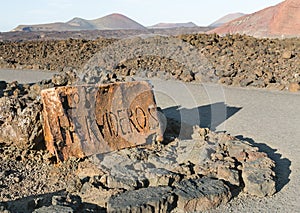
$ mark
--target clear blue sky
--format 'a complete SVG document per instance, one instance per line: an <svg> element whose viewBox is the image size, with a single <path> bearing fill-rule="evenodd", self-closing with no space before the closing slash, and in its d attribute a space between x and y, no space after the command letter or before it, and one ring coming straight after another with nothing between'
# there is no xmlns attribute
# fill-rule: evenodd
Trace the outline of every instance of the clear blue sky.
<svg viewBox="0 0 300 213"><path fill-rule="evenodd" d="M240 12L245 13L252 13L266 7L276 5L284 0L4 0L1 2L0 23L0 31L2 32L11 30L20 24L36 24L62 21L63 22L67 21L75 17L80 17L86 19L95 19L113 13L121 13L131 18L145 26L149 26L161 22L187 22L191 21L201 26L206 26L213 22L219 18L230 13Z"/></svg>

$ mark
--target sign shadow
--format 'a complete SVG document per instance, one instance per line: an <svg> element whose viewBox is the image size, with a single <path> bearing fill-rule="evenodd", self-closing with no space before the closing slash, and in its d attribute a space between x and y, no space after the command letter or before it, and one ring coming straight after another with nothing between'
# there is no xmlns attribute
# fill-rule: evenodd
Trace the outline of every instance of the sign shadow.
<svg viewBox="0 0 300 213"><path fill-rule="evenodd" d="M242 109L241 107L228 106L223 102L217 102L215 103L201 106L189 109L178 106L173 106L168 108L162 109L162 112L165 117L164 121L165 135L166 138L174 138L187 139L191 139L191 135L193 130L193 126L197 125L203 128L208 128L213 131L215 131L217 127L221 125L225 125L225 121Z"/></svg>

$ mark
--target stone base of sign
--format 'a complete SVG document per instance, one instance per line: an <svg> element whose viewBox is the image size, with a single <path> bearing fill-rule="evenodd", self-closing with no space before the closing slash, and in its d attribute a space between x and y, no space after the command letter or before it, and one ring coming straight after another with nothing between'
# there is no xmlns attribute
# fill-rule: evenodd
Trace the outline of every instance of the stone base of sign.
<svg viewBox="0 0 300 213"><path fill-rule="evenodd" d="M172 192L172 188L167 186L162 186L158 187L152 187L144 188L132 191L127 191L122 194L116 196L112 196L109 200L107 210L109 212L122 212L126 213L135 212L170 212L175 206L175 198Z"/></svg>
<svg viewBox="0 0 300 213"><path fill-rule="evenodd" d="M220 180L208 178L202 178L200 179L190 179L182 181L175 185L175 192L178 197L177 208L186 212L199 212L206 211L220 205L220 204L224 204L228 202L231 197L231 193L228 187Z"/></svg>

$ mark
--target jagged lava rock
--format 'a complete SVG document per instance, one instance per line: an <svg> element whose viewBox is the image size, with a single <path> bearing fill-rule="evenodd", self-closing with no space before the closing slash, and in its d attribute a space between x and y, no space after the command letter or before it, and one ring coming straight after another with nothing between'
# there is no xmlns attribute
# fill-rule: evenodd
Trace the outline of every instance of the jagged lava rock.
<svg viewBox="0 0 300 213"><path fill-rule="evenodd" d="M174 192L178 197L177 207L185 212L194 212L205 211L218 206L223 203L227 203L231 197L231 193L228 186L225 185L222 181L209 178L203 178L199 179L192 180L192 179L185 180L176 184Z"/></svg>
<svg viewBox="0 0 300 213"><path fill-rule="evenodd" d="M111 197L108 203L107 211L113 213L120 212L124 213L151 212L170 212L175 206L175 198L172 192L171 187L166 187L160 186L162 187L150 187L132 191L128 191L116 196Z"/></svg>

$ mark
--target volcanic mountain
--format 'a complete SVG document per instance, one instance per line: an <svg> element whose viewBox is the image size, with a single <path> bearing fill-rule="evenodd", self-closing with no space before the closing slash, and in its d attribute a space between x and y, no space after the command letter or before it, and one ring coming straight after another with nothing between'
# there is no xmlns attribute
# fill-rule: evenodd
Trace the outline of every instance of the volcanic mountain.
<svg viewBox="0 0 300 213"><path fill-rule="evenodd" d="M87 20L80 18L74 18L66 23L62 22L45 24L31 25L20 25L12 31L69 31L92 30L108 30L131 29L141 29L145 30L146 28L140 24L133 20L121 14L114 13L97 19L91 20Z"/></svg>
<svg viewBox="0 0 300 213"><path fill-rule="evenodd" d="M266 8L255 13L243 16L228 23L209 32L210 33L215 33L223 35L226 34L235 34L235 33L251 35L257 37L282 37L280 38L289 37L300 37L300 0L286 0L274 6Z"/></svg>
<svg viewBox="0 0 300 213"><path fill-rule="evenodd" d="M209 27L219 27L225 24L226 23L238 18L239 18L243 16L247 14L241 13L232 13L230 14L229 14L225 16L222 17L211 24L210 23Z"/></svg>

